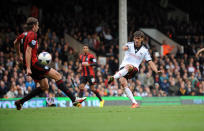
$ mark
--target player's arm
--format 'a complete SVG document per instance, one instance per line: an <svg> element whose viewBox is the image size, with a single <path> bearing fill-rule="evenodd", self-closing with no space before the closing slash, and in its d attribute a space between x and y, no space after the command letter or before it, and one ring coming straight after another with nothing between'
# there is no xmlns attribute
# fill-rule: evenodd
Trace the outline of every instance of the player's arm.
<svg viewBox="0 0 204 131"><path fill-rule="evenodd" d="M93 66L97 66L97 63L95 58L94 57L89 60L93 63L90 64L88 65Z"/></svg>
<svg viewBox="0 0 204 131"><path fill-rule="evenodd" d="M127 51L129 49L128 45L125 45L121 48L125 51Z"/></svg>
<svg viewBox="0 0 204 131"><path fill-rule="evenodd" d="M35 47L37 43L35 35L35 33L34 33L32 34L31 34L29 38L30 38L28 42L28 43L25 54L26 63L26 67L27 75L31 75L32 74L31 69L31 62L32 52L32 48L36 48Z"/></svg>
<svg viewBox="0 0 204 131"><path fill-rule="evenodd" d="M20 42L16 39L14 42L14 47L16 51L18 57L19 55L20 57Z"/></svg>
<svg viewBox="0 0 204 131"><path fill-rule="evenodd" d="M28 75L32 74L31 69L31 57L32 49L29 45L26 49L26 54L25 52L26 59L25 57L26 61L26 65L27 75Z"/></svg>
<svg viewBox="0 0 204 131"><path fill-rule="evenodd" d="M14 42L14 47L16 51L19 63L20 62L24 61L23 60L22 55L21 57L20 47L20 43L18 39L18 37Z"/></svg>
<svg viewBox="0 0 204 131"><path fill-rule="evenodd" d="M196 53L196 57L198 57L200 53L204 51L204 48L201 49L197 51L199 52Z"/></svg>
<svg viewBox="0 0 204 131"><path fill-rule="evenodd" d="M77 70L82 71L82 56L80 56L79 59L79 69Z"/></svg>
<svg viewBox="0 0 204 131"><path fill-rule="evenodd" d="M157 69L157 68L154 62L153 62L149 52L147 49L147 52L145 54L145 59L148 63L153 71L156 73L161 73L161 71Z"/></svg>
<svg viewBox="0 0 204 131"><path fill-rule="evenodd" d="M161 71L157 69L156 65L155 64L151 59L149 62L148 60L148 63L153 71L156 73L161 73Z"/></svg>

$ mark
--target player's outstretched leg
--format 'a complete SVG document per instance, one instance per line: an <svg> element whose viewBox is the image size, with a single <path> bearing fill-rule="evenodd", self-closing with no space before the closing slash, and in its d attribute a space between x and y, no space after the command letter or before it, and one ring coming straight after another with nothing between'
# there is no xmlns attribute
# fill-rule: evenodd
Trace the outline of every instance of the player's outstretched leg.
<svg viewBox="0 0 204 131"><path fill-rule="evenodd" d="M71 100L74 106L81 107L81 103L86 99L86 97L82 98L77 98L76 100L76 98L72 93L66 86L62 79L62 78L61 74L56 71L55 69L51 68L47 75L51 78L54 79L55 79L57 85L59 89L63 91Z"/></svg>
<svg viewBox="0 0 204 131"><path fill-rule="evenodd" d="M82 107L81 103L85 100L86 100L86 97L80 98L76 98L72 93L65 85L65 84L62 80L58 80L57 82L56 80L56 83L59 89L63 91L71 100L74 106L78 107Z"/></svg>
<svg viewBox="0 0 204 131"><path fill-rule="evenodd" d="M131 100L132 104L131 108L138 108L139 106L139 105L134 98L134 97L131 91L128 87L124 87L126 88L124 90L128 98Z"/></svg>
<svg viewBox="0 0 204 131"><path fill-rule="evenodd" d="M123 88L124 86L124 91L127 96L131 101L132 105L131 108L138 108L139 106L139 105L134 98L134 97L131 91L128 87L127 81L126 78L123 77L119 79L122 86Z"/></svg>
<svg viewBox="0 0 204 131"><path fill-rule="evenodd" d="M115 75L110 77L108 81L108 85L109 84L115 80L113 79L118 79L126 75L127 75L128 72L132 70L132 66L126 65L123 69L119 70L116 74L115 72Z"/></svg>
<svg viewBox="0 0 204 131"><path fill-rule="evenodd" d="M38 87L34 89L27 95L21 99L16 101L15 100L15 105L17 110L21 110L24 103L34 97L42 93L43 93L43 91L47 90L49 87L48 83L48 79L46 78L43 79L39 81L40 87Z"/></svg>
<svg viewBox="0 0 204 131"><path fill-rule="evenodd" d="M37 95L43 92L41 88L39 87L37 88L36 88L30 92L30 93L21 99L16 101L15 100L15 105L17 110L21 110L24 103Z"/></svg>

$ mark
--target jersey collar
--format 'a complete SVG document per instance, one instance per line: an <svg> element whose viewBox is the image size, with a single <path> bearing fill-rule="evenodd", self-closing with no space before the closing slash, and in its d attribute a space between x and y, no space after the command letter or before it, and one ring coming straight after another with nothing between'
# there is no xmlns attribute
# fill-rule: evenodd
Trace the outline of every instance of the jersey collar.
<svg viewBox="0 0 204 131"><path fill-rule="evenodd" d="M88 56L90 54L88 53L84 53L85 56Z"/></svg>
<svg viewBox="0 0 204 131"><path fill-rule="evenodd" d="M136 47L134 42L134 46L135 52L136 54L140 49L142 46L142 42L141 45L138 47Z"/></svg>

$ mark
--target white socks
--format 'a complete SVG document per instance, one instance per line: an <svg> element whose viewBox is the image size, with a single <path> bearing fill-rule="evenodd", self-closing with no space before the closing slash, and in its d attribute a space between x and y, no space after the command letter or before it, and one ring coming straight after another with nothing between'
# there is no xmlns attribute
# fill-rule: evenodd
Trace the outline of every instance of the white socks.
<svg viewBox="0 0 204 131"><path fill-rule="evenodd" d="M128 73L128 70L125 68L124 68L118 72L113 76L115 78L113 79L118 79L124 76ZM133 96L133 95L131 91L128 87L125 87L124 90L127 96L131 101L133 103L137 103Z"/></svg>
<svg viewBox="0 0 204 131"><path fill-rule="evenodd" d="M124 87L126 88L124 90L128 98L130 99L132 103L137 103L133 96L132 92L131 91L128 87Z"/></svg>
<svg viewBox="0 0 204 131"><path fill-rule="evenodd" d="M125 68L124 68L118 72L113 76L115 80L116 79L120 78L124 76L128 73L128 70Z"/></svg>

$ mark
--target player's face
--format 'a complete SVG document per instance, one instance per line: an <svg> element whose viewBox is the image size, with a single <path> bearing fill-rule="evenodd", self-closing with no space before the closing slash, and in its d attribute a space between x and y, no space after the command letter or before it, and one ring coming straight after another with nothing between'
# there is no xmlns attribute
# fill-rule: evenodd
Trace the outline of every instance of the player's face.
<svg viewBox="0 0 204 131"><path fill-rule="evenodd" d="M38 32L39 26L39 25L38 21L36 25L35 23L33 30L34 32Z"/></svg>
<svg viewBox="0 0 204 131"><path fill-rule="evenodd" d="M136 46L140 46L142 41L143 41L143 38L141 37L134 37L134 44L135 42Z"/></svg>
<svg viewBox="0 0 204 131"><path fill-rule="evenodd" d="M84 46L83 49L84 53L88 53L89 49L87 46Z"/></svg>

